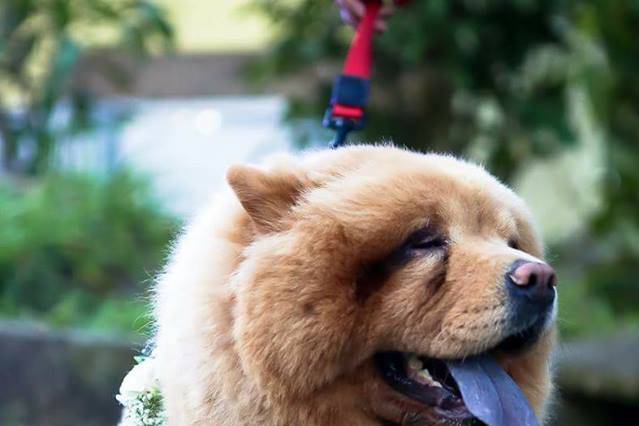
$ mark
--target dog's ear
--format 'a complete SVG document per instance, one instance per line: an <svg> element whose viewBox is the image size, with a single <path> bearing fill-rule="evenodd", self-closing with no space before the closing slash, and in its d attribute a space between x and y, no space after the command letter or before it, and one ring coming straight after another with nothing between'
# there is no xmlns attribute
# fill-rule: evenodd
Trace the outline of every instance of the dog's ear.
<svg viewBox="0 0 639 426"><path fill-rule="evenodd" d="M227 173L227 180L242 205L253 221L258 231L266 233L278 230L282 219L290 209L301 192L303 187L301 180L293 174L282 171L264 171L257 168L243 165L231 166Z"/></svg>

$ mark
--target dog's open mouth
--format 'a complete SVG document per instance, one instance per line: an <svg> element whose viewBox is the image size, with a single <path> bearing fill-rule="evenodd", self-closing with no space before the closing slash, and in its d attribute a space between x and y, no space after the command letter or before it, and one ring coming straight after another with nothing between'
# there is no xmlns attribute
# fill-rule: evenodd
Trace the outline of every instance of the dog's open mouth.
<svg viewBox="0 0 639 426"><path fill-rule="evenodd" d="M409 353L395 352L383 352L375 355L375 364L385 382L397 392L425 406L444 424L503 426L532 426L539 424L526 397L518 386L489 353L458 360L440 360ZM543 328L543 324L539 323L505 339L496 348L502 350L517 351L526 347L536 340Z"/></svg>
<svg viewBox="0 0 639 426"><path fill-rule="evenodd" d="M459 424L467 424L472 425L476 419L466 406L457 384L443 361L400 352L384 352L376 355L375 362L384 380L396 391L433 409L436 415L444 420Z"/></svg>

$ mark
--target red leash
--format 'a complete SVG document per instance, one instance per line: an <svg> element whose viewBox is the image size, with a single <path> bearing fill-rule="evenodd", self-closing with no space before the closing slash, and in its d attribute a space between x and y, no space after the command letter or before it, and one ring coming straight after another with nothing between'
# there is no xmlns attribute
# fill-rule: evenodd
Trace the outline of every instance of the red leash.
<svg viewBox="0 0 639 426"><path fill-rule="evenodd" d="M335 81L329 106L324 116L323 125L336 131L336 137L331 143L331 148L336 148L344 144L349 132L362 129L365 124L365 107L367 103L370 89L370 81L372 66L373 39L375 32L375 26L382 4L381 0L366 1L366 12L359 24L349 49L341 75ZM396 5L402 5L408 2L397 0Z"/></svg>
<svg viewBox="0 0 639 426"><path fill-rule="evenodd" d="M343 75L347 75L364 79L370 79L371 74L372 56L372 41L375 29L375 24L381 8L381 2L371 2L367 4L365 15L358 26L357 31L352 41L343 69Z"/></svg>
<svg viewBox="0 0 639 426"><path fill-rule="evenodd" d="M364 109L367 102L369 93L372 59L372 48L375 23L381 7L381 0L367 2L365 15L359 24L352 42L341 74L335 81L329 106L324 116L323 125L336 131L336 137L331 143L331 148L337 148L345 143L349 131L360 130L365 125L365 114Z"/></svg>

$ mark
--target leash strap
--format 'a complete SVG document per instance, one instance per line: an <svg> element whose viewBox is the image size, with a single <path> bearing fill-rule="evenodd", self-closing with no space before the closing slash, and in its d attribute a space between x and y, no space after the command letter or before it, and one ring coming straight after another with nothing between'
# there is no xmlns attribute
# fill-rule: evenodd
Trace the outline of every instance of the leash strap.
<svg viewBox="0 0 639 426"><path fill-rule="evenodd" d="M382 5L381 0L375 0L366 2L366 12L359 24L350 46L346 60L341 75L335 80L329 105L323 120L323 125L336 131L335 139L330 144L331 148L338 148L344 144L349 132L362 129L366 123L365 107L369 97L372 60L372 47L376 21Z"/></svg>

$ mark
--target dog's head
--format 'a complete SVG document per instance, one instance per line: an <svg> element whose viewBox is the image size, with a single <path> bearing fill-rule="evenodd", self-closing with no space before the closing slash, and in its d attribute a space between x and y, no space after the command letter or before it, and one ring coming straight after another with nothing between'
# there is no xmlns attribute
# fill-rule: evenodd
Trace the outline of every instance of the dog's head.
<svg viewBox="0 0 639 426"><path fill-rule="evenodd" d="M543 251L529 213L521 199L480 167L445 156L417 154L391 147L352 147L308 156L298 164L290 163L266 171L241 166L230 169L227 179L252 222L251 240L235 277L237 303L233 333L243 369L272 401L320 401L338 416L340 406L351 415L393 424L428 424L473 422L445 362L485 353L493 355L524 392L540 416L550 388L547 363L553 337L555 279L553 271L543 260Z"/></svg>

